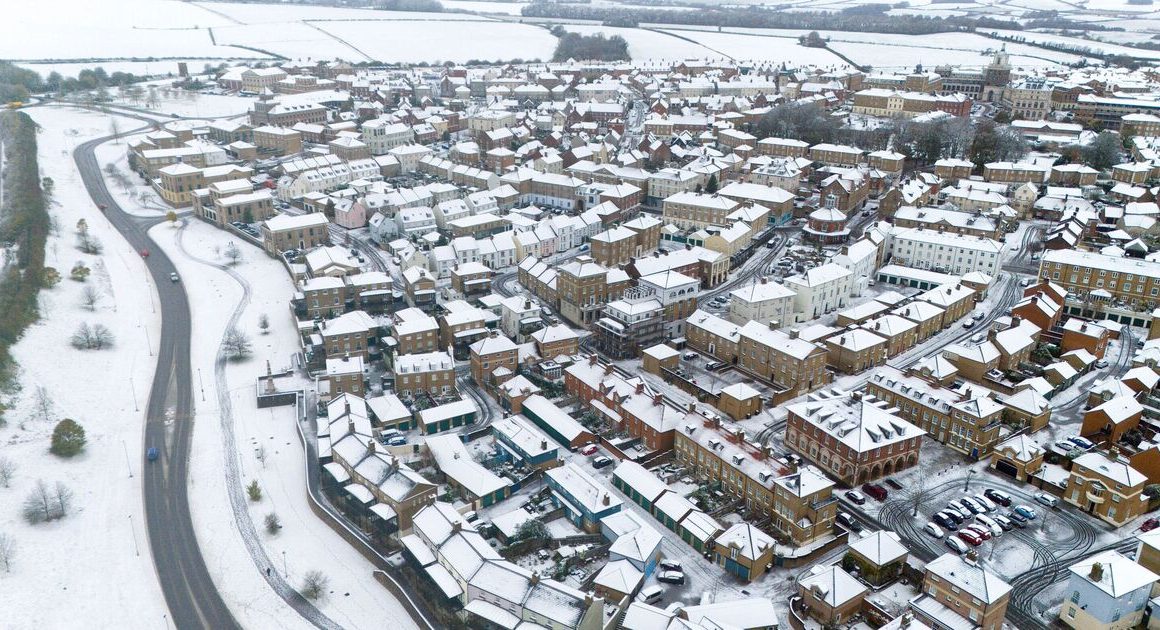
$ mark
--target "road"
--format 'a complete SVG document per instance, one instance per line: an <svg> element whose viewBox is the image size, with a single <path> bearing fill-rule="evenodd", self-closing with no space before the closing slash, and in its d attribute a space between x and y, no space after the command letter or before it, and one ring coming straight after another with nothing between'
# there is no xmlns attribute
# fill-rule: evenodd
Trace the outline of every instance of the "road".
<svg viewBox="0 0 1160 630"><path fill-rule="evenodd" d="M154 565L173 621L178 628L240 628L211 579L198 545L191 518L188 497L188 468L194 418L190 360L191 324L189 302L182 283L170 281L170 275L176 273L175 265L145 231L159 220L145 221L132 216L122 210L107 188L94 150L113 136L107 136L86 142L75 149L73 156L87 191L95 204L106 206L105 216L135 251L148 250L150 255L145 262L158 294L162 320L157 366L149 396L142 449L142 482L147 531ZM156 446L163 455L155 462L144 461L144 450ZM152 127L155 121L138 118Z"/></svg>

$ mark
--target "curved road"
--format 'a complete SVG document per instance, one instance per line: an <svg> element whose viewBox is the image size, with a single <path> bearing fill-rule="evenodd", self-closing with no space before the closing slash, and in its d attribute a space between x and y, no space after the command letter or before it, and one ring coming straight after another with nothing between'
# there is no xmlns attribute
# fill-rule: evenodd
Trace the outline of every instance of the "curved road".
<svg viewBox="0 0 1160 630"><path fill-rule="evenodd" d="M109 136L82 143L74 151L74 158L85 186L94 203L108 207L104 215L135 250L148 250L151 254L145 261L159 297L162 320L157 366L148 402L143 449L156 446L163 455L155 462L142 461L143 496L148 536L155 568L172 618L177 628L240 628L218 592L208 572L198 545L191 518L187 493L188 467L193 425L193 405L190 362L191 325L189 304L182 283L170 281L170 273L176 273L176 267L145 232L155 221L140 220L124 212L106 187L94 149L113 138ZM152 128L156 122L139 117Z"/></svg>

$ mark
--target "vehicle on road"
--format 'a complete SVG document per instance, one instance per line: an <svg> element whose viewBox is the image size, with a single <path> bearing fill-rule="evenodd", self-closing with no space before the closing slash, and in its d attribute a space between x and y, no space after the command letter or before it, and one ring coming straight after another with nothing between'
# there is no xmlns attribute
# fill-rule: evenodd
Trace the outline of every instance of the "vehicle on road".
<svg viewBox="0 0 1160 630"><path fill-rule="evenodd" d="M972 318L976 321L980 321L985 318L985 313L982 311L976 311L972 314Z"/></svg>
<svg viewBox="0 0 1160 630"><path fill-rule="evenodd" d="M108 208L107 204L98 204L98 208L103 212L107 210Z"/></svg>
<svg viewBox="0 0 1160 630"><path fill-rule="evenodd" d="M996 503L1005 507L1010 506L1012 502L1011 496L1002 491L994 489L988 489L982 494Z"/></svg>
<svg viewBox="0 0 1160 630"><path fill-rule="evenodd" d="M580 453L587 456L596 453L599 447L595 444L589 444L581 448Z"/></svg>
<svg viewBox="0 0 1160 630"><path fill-rule="evenodd" d="M836 518L837 522L851 531L856 533L861 532L863 528L850 514L841 511Z"/></svg>
<svg viewBox="0 0 1160 630"><path fill-rule="evenodd" d="M139 253L142 258L148 258L148 257L150 253L148 249L141 249Z"/></svg>
<svg viewBox="0 0 1160 630"><path fill-rule="evenodd" d="M932 522L928 522L924 527L924 532L936 538L943 538L944 534L943 530L936 523Z"/></svg>
<svg viewBox="0 0 1160 630"><path fill-rule="evenodd" d="M158 448L154 447L149 447L146 452L146 456L148 461L156 461L159 456L159 452Z"/></svg>
<svg viewBox="0 0 1160 630"><path fill-rule="evenodd" d="M1033 508L1025 505L1018 505L1013 509L1013 513L1018 514L1028 520L1034 520L1037 518L1037 514Z"/></svg>
<svg viewBox="0 0 1160 630"><path fill-rule="evenodd" d="M965 329L971 329L974 325L974 321L970 319L966 320L962 323L962 327Z"/></svg>
<svg viewBox="0 0 1160 630"><path fill-rule="evenodd" d="M866 503L866 498L860 493L854 490L850 490L845 492L846 498L858 505L862 505Z"/></svg>
<svg viewBox="0 0 1160 630"><path fill-rule="evenodd" d="M170 278L172 282L178 282L180 278L176 272L174 272L170 274Z"/></svg>
<svg viewBox="0 0 1160 630"><path fill-rule="evenodd" d="M662 571L657 576L657 580L661 582L675 584L685 584L685 575L679 571Z"/></svg>
<svg viewBox="0 0 1160 630"><path fill-rule="evenodd" d="M1095 364L1096 368L1101 369L1105 369L1109 366L1109 362L1104 359L1098 359Z"/></svg>
<svg viewBox="0 0 1160 630"><path fill-rule="evenodd" d="M1057 506L1058 502L1058 498L1044 492L1040 492L1035 495L1035 500L1046 506L1053 508Z"/></svg>
<svg viewBox="0 0 1160 630"><path fill-rule="evenodd" d="M953 536L945 538L945 545L957 553L962 554L966 554L970 549L960 538Z"/></svg>

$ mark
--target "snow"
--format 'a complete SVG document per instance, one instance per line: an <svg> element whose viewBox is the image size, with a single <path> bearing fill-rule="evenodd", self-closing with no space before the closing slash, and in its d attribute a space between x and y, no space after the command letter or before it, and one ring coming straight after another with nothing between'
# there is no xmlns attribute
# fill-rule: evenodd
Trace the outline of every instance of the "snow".
<svg viewBox="0 0 1160 630"><path fill-rule="evenodd" d="M38 108L28 112L45 130L37 136L41 174L54 180L56 204L50 209L59 230L49 236L45 261L66 276L56 288L41 291L42 317L13 348L22 390L6 415L9 425L0 429L0 452L19 466L11 488L0 488L0 530L15 538L18 549L10 574L0 573L0 588L4 593L5 624L12 628L71 627L81 618L94 627L127 627L162 623L166 610L151 561L145 530L140 488L144 411L152 376L160 321L144 265L90 201L69 153L75 144L107 133L107 117L76 110ZM37 479L65 483L76 493L73 512L63 520L33 527L21 521L18 507ZM88 444L84 453L66 462L46 453L54 422L69 416L85 427ZM81 322L105 324L117 339L112 350L82 352L69 347L67 339ZM83 285L66 278L75 261L83 259L93 272L88 283L101 289L105 297L92 313L79 303ZM104 255L97 257L80 254L74 247L74 225L84 217L92 235L104 242ZM36 386L43 386L53 399L52 421L45 422L34 409ZM14 611L37 612L34 618Z"/></svg>
<svg viewBox="0 0 1160 630"><path fill-rule="evenodd" d="M457 10L496 14L511 15L521 15L522 8L529 5L528 3L512 2L461 0L445 0L440 2L446 10Z"/></svg>
<svg viewBox="0 0 1160 630"><path fill-rule="evenodd" d="M331 595L319 604L320 611L347 628L370 628L385 624L411 628L414 624L396 600L369 576L374 567L309 510L304 487L305 461L291 407L258 410L254 398L254 379L265 372L266 360L276 372L289 366L298 347L296 325L284 307L294 288L283 266L253 246L239 242L244 258L234 270L248 283L252 292L238 320L240 328L252 337L254 354L248 361L227 364L226 377L233 416L236 452L226 453L213 373L218 342L244 293L237 281L220 269L202 264L198 259L220 264L225 260L217 253L232 238L226 233L197 220L187 219L179 229L162 222L149 232L173 260L189 294L194 338L205 342L192 344L191 364L195 375L196 414L191 461L191 511L210 575L241 625L251 627L276 626L307 627L307 622L285 604L265 582L264 566L255 566L240 537L225 490L225 457L237 457L242 483L255 478L264 491L262 501L247 508L266 554L277 571L289 570L289 584L299 586L304 572L319 568L330 578ZM268 512L277 512L284 527L273 537L265 533L261 523ZM270 334L257 335L259 314L270 314ZM258 448L264 449L265 465L258 460Z"/></svg>
<svg viewBox="0 0 1160 630"><path fill-rule="evenodd" d="M147 87L145 99L140 102L132 102L119 92L112 93L115 103L140 109L153 110L159 115L169 117L173 114L184 117L213 118L237 116L246 113L255 100L251 98L229 95L205 94L167 87L151 88ZM150 93L156 102L150 107Z"/></svg>
<svg viewBox="0 0 1160 630"><path fill-rule="evenodd" d="M1030 41L1065 44L1066 45L1087 48L1107 54L1132 56L1138 58L1155 60L1160 58L1160 51L1142 49L1122 46L1114 44L1031 31L1007 31L998 29L986 31L1006 37L1018 36Z"/></svg>
<svg viewBox="0 0 1160 630"><path fill-rule="evenodd" d="M538 59L547 60L552 57L557 41L546 29L526 24L502 22L464 21L413 21L394 20L387 22L327 22L319 26L330 33L354 44L361 51L375 60L387 62L428 62L443 61L464 62L475 59L484 60ZM437 41L441 43L437 47L430 44Z"/></svg>
<svg viewBox="0 0 1160 630"><path fill-rule="evenodd" d="M796 39L786 39L774 34L757 31L752 35L668 29L665 32L694 40L719 55L724 55L737 60L751 60L781 62L838 69L848 69L850 65L831 52L817 48L809 48L798 45Z"/></svg>
<svg viewBox="0 0 1160 630"><path fill-rule="evenodd" d="M676 60L690 58L721 57L721 54L697 43L676 37L669 34L643 29L608 27L600 25L569 24L564 25L565 30L584 35L603 33L609 37L619 35L628 42L630 55L634 61L655 60Z"/></svg>
<svg viewBox="0 0 1160 630"><path fill-rule="evenodd" d="M103 61L60 63L21 63L17 65L37 72L43 77L54 71L65 77L76 77L82 70L100 67L110 74L117 72L125 72L140 76L177 76L179 62L186 62L190 73L201 72L206 64L216 66L221 63L244 63L256 54L251 54L245 59L204 59L172 59L141 61ZM264 57L261 61L267 61Z"/></svg>

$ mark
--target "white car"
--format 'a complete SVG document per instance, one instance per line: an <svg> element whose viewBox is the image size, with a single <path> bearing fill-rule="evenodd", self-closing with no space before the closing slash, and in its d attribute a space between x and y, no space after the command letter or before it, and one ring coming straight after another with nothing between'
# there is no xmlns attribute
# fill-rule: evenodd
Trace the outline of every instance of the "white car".
<svg viewBox="0 0 1160 630"><path fill-rule="evenodd" d="M966 554L970 549L961 539L956 536L950 536L945 539L945 544L951 549L960 554Z"/></svg>
<svg viewBox="0 0 1160 630"><path fill-rule="evenodd" d="M938 525L933 522L928 522L924 527L924 532L936 538L940 538L940 539L944 537L944 532Z"/></svg>
<svg viewBox="0 0 1160 630"><path fill-rule="evenodd" d="M985 515L976 515L976 522L981 525L986 527L991 532L992 536L997 538L1002 535L1004 530L996 521Z"/></svg>

